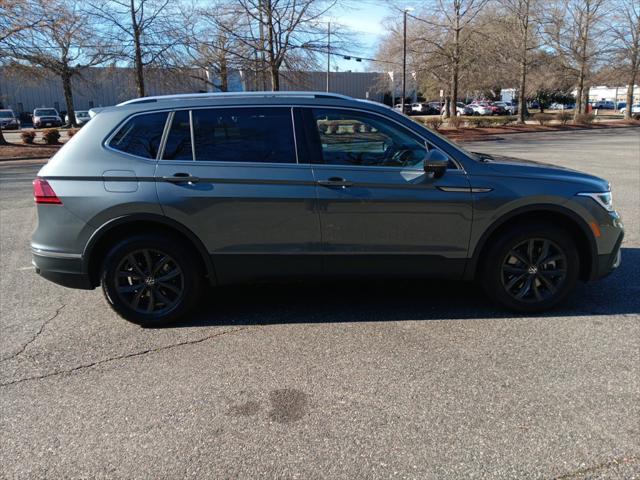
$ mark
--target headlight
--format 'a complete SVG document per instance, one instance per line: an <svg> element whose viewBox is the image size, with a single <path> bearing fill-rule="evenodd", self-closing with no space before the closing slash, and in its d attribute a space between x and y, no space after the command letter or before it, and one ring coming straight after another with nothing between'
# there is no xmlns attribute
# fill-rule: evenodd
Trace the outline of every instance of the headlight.
<svg viewBox="0 0 640 480"><path fill-rule="evenodd" d="M578 193L577 195L582 196L586 196L591 198L594 200L606 210L610 212L614 210L612 203L612 195L610 191L606 192L587 193L589 192Z"/></svg>

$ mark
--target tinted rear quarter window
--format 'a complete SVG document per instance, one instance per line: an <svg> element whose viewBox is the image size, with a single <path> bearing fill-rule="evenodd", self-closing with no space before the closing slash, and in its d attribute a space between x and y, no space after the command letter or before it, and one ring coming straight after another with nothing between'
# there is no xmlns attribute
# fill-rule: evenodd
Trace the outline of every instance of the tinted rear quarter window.
<svg viewBox="0 0 640 480"><path fill-rule="evenodd" d="M170 160L193 160L193 155L191 141L189 110L175 112L164 150L163 159Z"/></svg>
<svg viewBox="0 0 640 480"><path fill-rule="evenodd" d="M118 131L110 141L109 146L114 149L133 155L154 160L157 156L167 116L165 112L140 115L136 116L128 120Z"/></svg>
<svg viewBox="0 0 640 480"><path fill-rule="evenodd" d="M253 107L251 108L221 108L197 110L192 110L196 160L205 161L285 163L296 163L295 145L290 107Z"/></svg>

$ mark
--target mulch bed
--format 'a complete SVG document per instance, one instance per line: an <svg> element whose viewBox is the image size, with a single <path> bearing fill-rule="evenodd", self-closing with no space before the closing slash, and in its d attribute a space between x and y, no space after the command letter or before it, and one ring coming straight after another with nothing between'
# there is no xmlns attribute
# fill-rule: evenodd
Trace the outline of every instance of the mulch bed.
<svg viewBox="0 0 640 480"><path fill-rule="evenodd" d="M60 149L62 145L49 145L37 144L35 143L30 145L26 144L9 143L11 144L0 146L0 161L5 160L33 159L44 158L49 158L55 154Z"/></svg>
<svg viewBox="0 0 640 480"><path fill-rule="evenodd" d="M465 127L457 129L447 128L440 128L438 132L455 141L472 141L485 139L489 140L492 136L516 133L539 132L555 132L581 130L618 128L632 126L640 126L640 122L631 120L630 122L622 122L608 123L602 122L589 125L545 125L547 126L526 124L527 125L511 125L495 127L479 127L473 128Z"/></svg>

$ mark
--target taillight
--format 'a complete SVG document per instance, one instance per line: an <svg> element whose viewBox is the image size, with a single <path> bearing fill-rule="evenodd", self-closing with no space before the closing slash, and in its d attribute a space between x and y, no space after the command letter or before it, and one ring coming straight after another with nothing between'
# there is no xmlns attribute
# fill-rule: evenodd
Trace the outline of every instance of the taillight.
<svg viewBox="0 0 640 480"><path fill-rule="evenodd" d="M48 182L45 179L37 177L33 182L34 199L36 204L53 204L62 205L62 203Z"/></svg>

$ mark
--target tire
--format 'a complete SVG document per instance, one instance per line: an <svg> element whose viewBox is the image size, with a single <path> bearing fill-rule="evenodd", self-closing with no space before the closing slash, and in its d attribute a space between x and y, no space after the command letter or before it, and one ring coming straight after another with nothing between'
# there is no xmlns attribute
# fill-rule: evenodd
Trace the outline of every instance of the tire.
<svg viewBox="0 0 640 480"><path fill-rule="evenodd" d="M503 307L515 311L531 313L547 310L562 302L574 288L580 272L580 260L576 245L570 234L555 225L542 223L536 223L529 225L520 224L501 234L498 239L483 252L485 256L481 276L484 289L490 298Z"/></svg>
<svg viewBox="0 0 640 480"><path fill-rule="evenodd" d="M150 235L136 236L118 243L108 253L101 267L101 285L106 299L113 310L126 320L145 327L156 327L169 324L186 316L197 304L202 290L203 276L193 255L180 240L170 236Z"/></svg>

